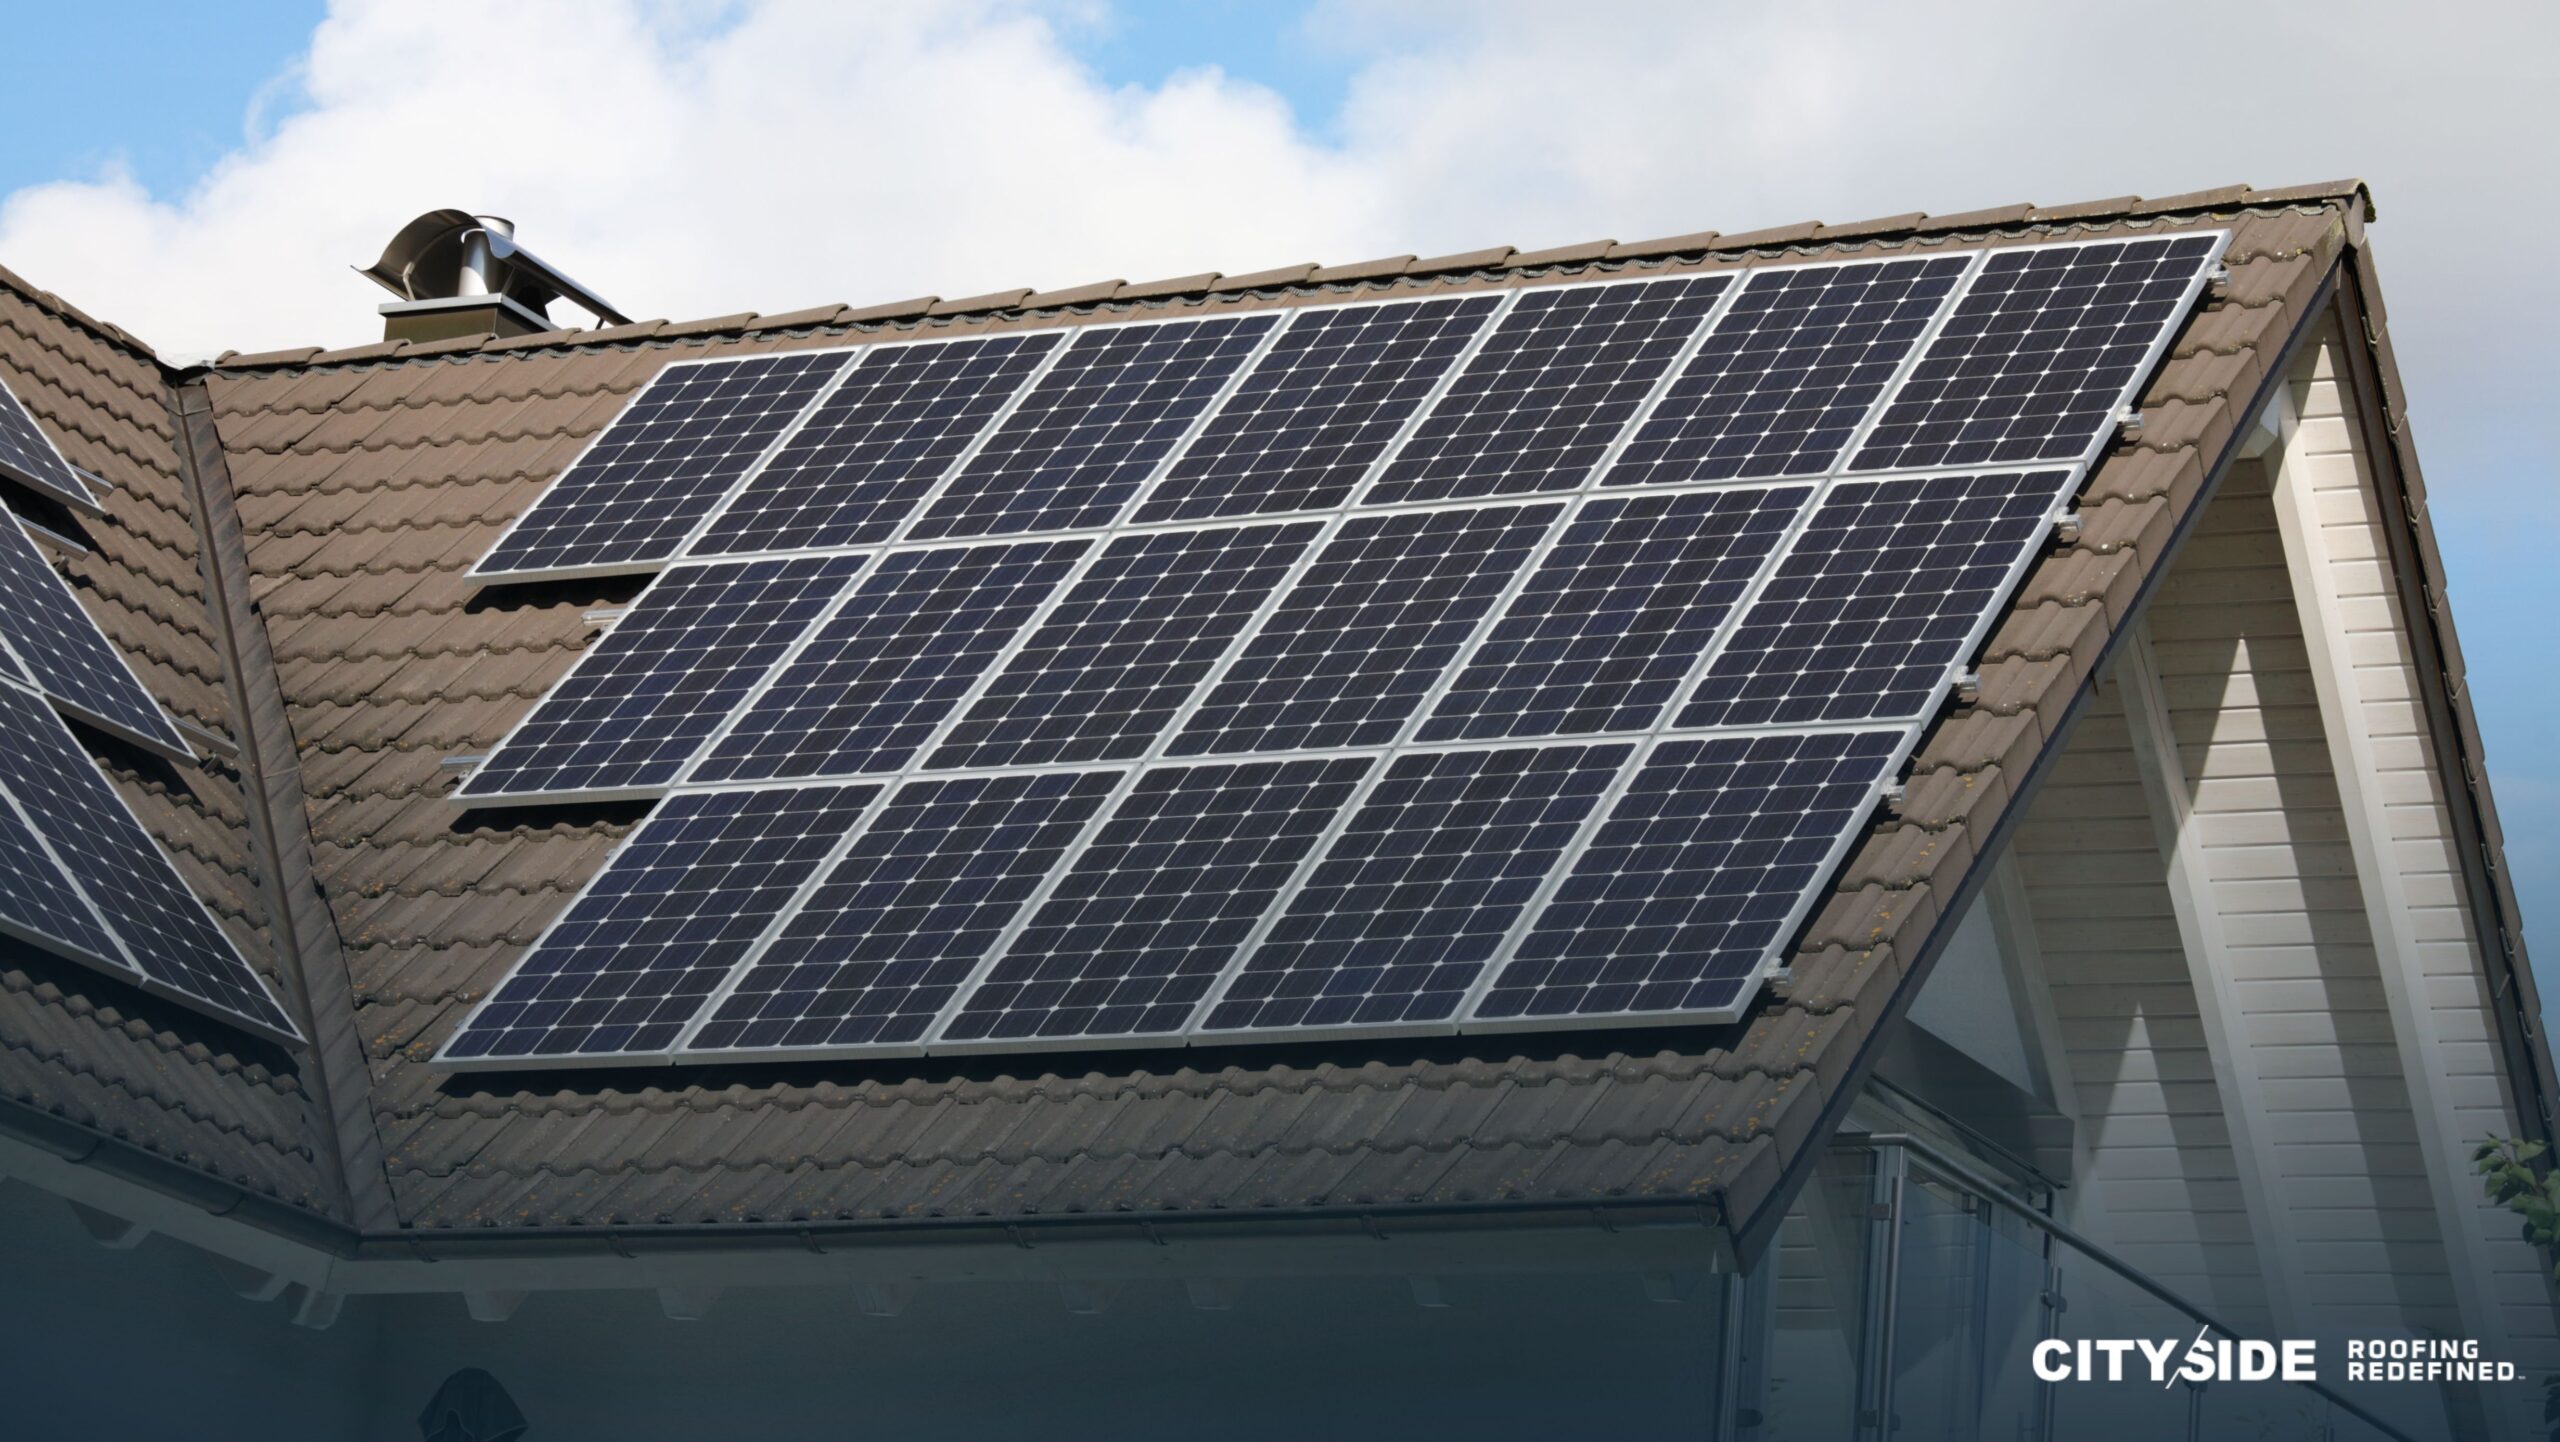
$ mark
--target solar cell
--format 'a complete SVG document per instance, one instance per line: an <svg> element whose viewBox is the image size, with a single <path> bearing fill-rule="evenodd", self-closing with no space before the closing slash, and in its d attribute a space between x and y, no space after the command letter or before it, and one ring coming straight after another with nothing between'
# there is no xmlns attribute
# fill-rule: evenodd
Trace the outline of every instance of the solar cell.
<svg viewBox="0 0 2560 1442"><path fill-rule="evenodd" d="M98 498L65 459L58 448L4 381L0 383L0 473L73 506L94 514L102 511Z"/></svg>
<svg viewBox="0 0 2560 1442"><path fill-rule="evenodd" d="M1172 755L1373 745L1391 740L1526 561L1564 506L1547 504L1355 516L1328 542L1239 654L1169 748Z"/></svg>
<svg viewBox="0 0 2560 1442"><path fill-rule="evenodd" d="M500 539L473 574L506 578L641 566L673 557L700 523L848 362L850 351L802 352L673 364L661 371Z"/></svg>
<svg viewBox="0 0 2560 1442"><path fill-rule="evenodd" d="M1109 523L1272 331L1280 317L1265 313L1089 329L1080 333L981 449L961 468L909 532L923 539L1097 526Z"/></svg>
<svg viewBox="0 0 2560 1442"><path fill-rule="evenodd" d="M1321 529L1312 521L1209 530L1130 534L1116 538L1072 585L1017 654L936 748L929 763L938 768L1002 766L1136 758L1166 726Z"/></svg>
<svg viewBox="0 0 2560 1442"><path fill-rule="evenodd" d="M1358 757L1221 763L1148 771L1101 825L1033 916L950 1014L939 1040L959 1043L1070 1038L1124 1038L1177 1034L1372 763Z"/></svg>
<svg viewBox="0 0 2560 1442"><path fill-rule="evenodd" d="M1970 253L1896 260L1774 268L1753 273L1612 464L1604 483L1621 485L1817 475L1830 469L1972 261Z"/></svg>
<svg viewBox="0 0 2560 1442"><path fill-rule="evenodd" d="M1361 499L1367 504L1507 495L1573 489L1590 474L1714 307L1731 278L1720 273L1647 281L1526 289Z"/></svg>
<svg viewBox="0 0 2560 1442"><path fill-rule="evenodd" d="M647 1054L669 1050L695 1014L831 853L880 789L876 784L690 793L669 797L614 854L605 868L446 1045L445 1057L485 1059Z"/></svg>
<svg viewBox="0 0 2560 1442"><path fill-rule="evenodd" d="M0 931L105 968L130 980L132 968L90 904L72 886L62 865L10 801L0 791ZM15 744L0 737L0 745Z"/></svg>
<svg viewBox="0 0 2560 1442"><path fill-rule="evenodd" d="M832 603L864 562L861 557L835 556L724 562L675 568L663 575L497 748L457 794L475 800L625 792L671 784L757 682Z"/></svg>
<svg viewBox="0 0 2560 1442"><path fill-rule="evenodd" d="M1587 502L1481 642L1418 733L1425 742L1644 729L1672 696L1810 495L1809 485L1615 497Z"/></svg>
<svg viewBox="0 0 2560 1442"><path fill-rule="evenodd" d="M921 779L899 788L844 855L686 1045L687 1052L791 1050L915 1045L1116 787L1121 775L1115 771Z"/></svg>
<svg viewBox="0 0 2560 1442"><path fill-rule="evenodd" d="M2079 459L2105 439L2113 417L2193 297L2224 240L2217 234L1994 250L1859 449L1853 468L1862 471Z"/></svg>
<svg viewBox="0 0 2560 1442"><path fill-rule="evenodd" d="M15 656L19 669L49 696L84 718L150 747L184 759L193 756L190 748L59 574L19 526L0 522L0 639Z"/></svg>
<svg viewBox="0 0 2560 1442"><path fill-rule="evenodd" d="M1871 813L1903 733L1879 732L1659 740L1534 920L1514 955L1495 972L1473 1011L1475 1019L1586 1018L1730 1012L1747 1000L1762 969L1814 900L1811 888Z"/></svg>
<svg viewBox="0 0 2560 1442"><path fill-rule="evenodd" d="M1398 756L1207 1012L1201 1028L1208 1033L1260 1030L1307 1031L1449 1021L1634 747L1620 742Z"/></svg>
<svg viewBox="0 0 2560 1442"><path fill-rule="evenodd" d="M896 770L907 762L1067 574L1090 542L1071 539L893 553L885 557L790 659L729 732L719 737L685 779L702 782L843 776Z"/></svg>
<svg viewBox="0 0 2560 1442"><path fill-rule="evenodd" d="M273 1036L298 1040L298 1033L268 989L90 758L39 701L13 687L0 686L0 788L6 791L116 936L145 984L218 1012Z"/></svg>
<svg viewBox="0 0 2560 1442"><path fill-rule="evenodd" d="M1051 330L872 348L710 524L691 554L729 554L869 545L889 540L904 519L1055 348L1063 333Z"/></svg>
<svg viewBox="0 0 2560 1442"><path fill-rule="evenodd" d="M1138 521L1193 520L1333 507L1343 502L1499 305L1493 295L1310 309L1298 313L1136 511Z"/></svg>
<svg viewBox="0 0 2560 1442"><path fill-rule="evenodd" d="M1828 493L1736 626L1676 724L1684 728L1813 724L1915 715L1934 704L1978 627L2043 536L2072 476L2063 470L2028 473L1841 482Z"/></svg>

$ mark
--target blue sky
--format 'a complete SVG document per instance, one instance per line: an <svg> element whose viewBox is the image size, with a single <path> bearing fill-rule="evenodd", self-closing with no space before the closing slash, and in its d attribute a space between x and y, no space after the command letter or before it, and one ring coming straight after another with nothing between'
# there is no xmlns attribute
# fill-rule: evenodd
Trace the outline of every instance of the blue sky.
<svg viewBox="0 0 2560 1442"><path fill-rule="evenodd" d="M2039 79L2127 53L2112 17L2071 7L1905 5L1850 14L1709 3L1626 7L1619 28L1561 26L1538 4L1319 0L1314 4L965 0L946 6L769 4L521 6L469 0L435 7L353 3L328 20L322 4L47 6L13 17L13 43L58 62L17 68L0 92L0 260L176 354L370 338L372 297L349 275L408 214L446 203L513 211L531 242L637 313L686 315L1264 265L1894 213L2366 175L2382 204L2375 235L2516 874L2536 951L2560 957L2560 684L2547 660L2560 586L2546 552L2560 525L2560 427L2545 393L2560 330L2560 267L2487 265L2497 246L2560 228L2560 104L2541 69L2560 42L2553 6L2483 7L2459 33L2392 6L2350 4L2315 34L2259 11L2168 1L2145 17L2146 34L2192 26L2218 56L2259 56L2244 86L2200 48L2191 67L2147 51L2103 106ZM491 38L545 59L534 87L490 63ZM2342 94L2340 77L2386 73L2392 83Z"/></svg>

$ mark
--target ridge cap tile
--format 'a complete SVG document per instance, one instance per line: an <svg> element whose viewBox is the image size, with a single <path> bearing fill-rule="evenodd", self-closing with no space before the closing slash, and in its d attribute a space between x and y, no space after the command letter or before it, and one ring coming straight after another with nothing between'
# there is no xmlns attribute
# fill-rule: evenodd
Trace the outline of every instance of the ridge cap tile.
<svg viewBox="0 0 2560 1442"><path fill-rule="evenodd" d="M1328 284L1394 277L1402 274L1415 258L1411 253L1331 266L1318 266L1305 277L1310 284Z"/></svg>
<svg viewBox="0 0 2560 1442"><path fill-rule="evenodd" d="M1613 238L1548 247L1528 252L1515 251L1501 264L1508 269L1524 269L1605 259L1618 244Z"/></svg>
<svg viewBox="0 0 2560 1442"><path fill-rule="evenodd" d="M1112 296L1121 301L1137 301L1206 293L1221 277L1220 272L1208 271L1132 284L1124 282Z"/></svg>
<svg viewBox="0 0 2560 1442"><path fill-rule="evenodd" d="M1214 293L1289 286L1306 281L1319 267L1315 262L1267 268L1260 271L1221 276L1209 289Z"/></svg>
<svg viewBox="0 0 2560 1442"><path fill-rule="evenodd" d="M659 332L661 338L675 339L744 332L757 313L750 311L741 311L720 316L682 322L667 322Z"/></svg>
<svg viewBox="0 0 2560 1442"><path fill-rule="evenodd" d="M1604 256L1609 260L1640 259L1693 251L1703 252L1710 249L1721 233L1711 229L1633 242L1613 244Z"/></svg>
<svg viewBox="0 0 2560 1442"><path fill-rule="evenodd" d="M955 316L1013 309L1032 293L1029 287L1017 287L954 300L938 301L929 306L926 313L932 316Z"/></svg>
<svg viewBox="0 0 2560 1442"><path fill-rule="evenodd" d="M941 302L938 296L924 295L905 299L877 303L844 309L837 318L837 323L918 318L933 314Z"/></svg>
<svg viewBox="0 0 2560 1442"><path fill-rule="evenodd" d="M1824 229L1821 221L1805 221L1792 224L1744 232L1720 234L1709 243L1707 249L1718 252L1782 248L1814 239Z"/></svg>
<svg viewBox="0 0 2560 1442"><path fill-rule="evenodd" d="M2049 223L2108 216L2128 215L2143 200L2140 196L2127 194L2098 200L2074 203L2052 208L2038 207L2031 211L2029 218L2032 222Z"/></svg>
<svg viewBox="0 0 2560 1442"><path fill-rule="evenodd" d="M1498 245L1416 260L1406 266L1406 274L1417 275L1498 268L1518 252L1510 245Z"/></svg>
<svg viewBox="0 0 2560 1442"><path fill-rule="evenodd" d="M1025 310L1052 309L1094 304L1111 299L1127 284L1125 278L1115 278L1082 285L1034 293L1023 297L1021 308Z"/></svg>
<svg viewBox="0 0 2560 1442"><path fill-rule="evenodd" d="M1915 211L1844 224L1818 226L1810 238L1823 241L1853 238L1863 238L1892 234L1907 234L1919 230L1928 219L1924 212Z"/></svg>
<svg viewBox="0 0 2560 1442"><path fill-rule="evenodd" d="M2244 183L2162 197L2143 199L2127 210L2131 215L2150 215L2185 210L2217 208L2245 201L2253 194L2252 187Z"/></svg>
<svg viewBox="0 0 2560 1442"><path fill-rule="evenodd" d="M831 303L775 314L758 314L751 317L742 328L747 334L755 334L779 330L809 329L823 327L840 319L849 307L841 303Z"/></svg>

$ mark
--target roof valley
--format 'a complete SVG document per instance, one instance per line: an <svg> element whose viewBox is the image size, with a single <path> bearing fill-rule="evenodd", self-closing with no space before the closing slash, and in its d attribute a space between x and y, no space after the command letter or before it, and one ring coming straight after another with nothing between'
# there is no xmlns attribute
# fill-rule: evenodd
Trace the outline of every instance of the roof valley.
<svg viewBox="0 0 2560 1442"><path fill-rule="evenodd" d="M304 1079L313 1099L313 1144L325 1160L346 1218L361 1231L395 1226L397 1215L372 1104L368 1064L355 1023L352 987L332 910L319 892L312 864L313 843L296 746L264 620L251 600L251 574L245 539L213 409L202 378L173 384L168 394L179 464L192 501L207 610L226 675L248 820L280 955L274 958L315 1046Z"/></svg>

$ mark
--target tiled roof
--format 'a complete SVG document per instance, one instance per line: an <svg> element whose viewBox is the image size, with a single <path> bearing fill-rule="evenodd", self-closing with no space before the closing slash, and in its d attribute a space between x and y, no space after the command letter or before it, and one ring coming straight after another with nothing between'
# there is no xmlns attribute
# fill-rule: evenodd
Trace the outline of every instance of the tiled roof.
<svg viewBox="0 0 2560 1442"><path fill-rule="evenodd" d="M229 1035L82 969L21 947L0 943L0 1099L216 1176L254 1194L332 1214L342 1210L334 1177L322 1164L308 1094L289 1055ZM0 373L56 439L71 462L109 481L105 517L81 523L93 554L68 554L64 566L82 603L133 661L145 684L185 723L228 740L235 732L224 647L208 607L195 509L178 454L170 388L161 367L127 337L0 273ZM274 957L266 880L257 864L239 764L224 754L176 768L116 752L109 768L118 787L249 956Z"/></svg>
<svg viewBox="0 0 2560 1442"><path fill-rule="evenodd" d="M316 878L342 940L399 1219L422 1229L1052 1213L1674 1198L1718 1204L1736 1224L1757 1212L1836 1096L1908 965L2197 498L2208 470L2366 214L2360 187L2327 186L1768 231L1220 276L614 328L606 331L226 357L206 378L306 793ZM1899 814L1879 823L1811 930L1790 982L1736 1027L1155 1054L1060 1055L546 1078L538 1084L443 1072L424 1059L601 862L629 816L461 814L445 757L486 751L593 639L585 612L630 587L563 585L489 604L462 573L639 385L673 357L840 343L848 336L1069 323L1154 309L1285 305L1358 293L1493 286L1601 267L1689 268L1771 257L2193 225L2233 227L2228 291L2190 325L2148 397L2141 440L2104 463L2088 496L2084 537L2040 563L1985 655L1980 701L1953 710L1926 741Z"/></svg>

